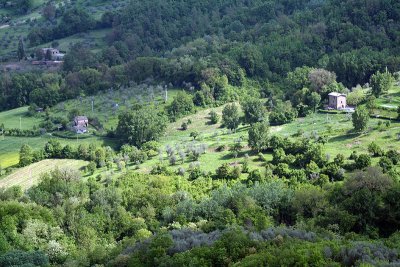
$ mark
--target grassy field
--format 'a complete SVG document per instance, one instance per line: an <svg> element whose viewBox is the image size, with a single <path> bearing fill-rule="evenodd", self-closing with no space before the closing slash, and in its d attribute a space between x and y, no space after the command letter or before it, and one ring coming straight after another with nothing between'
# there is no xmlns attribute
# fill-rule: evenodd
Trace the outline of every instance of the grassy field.
<svg viewBox="0 0 400 267"><path fill-rule="evenodd" d="M118 115L125 110L129 109L136 103L146 104L149 103L153 103L157 106L164 105L164 90L162 87L142 85L134 86L117 90L110 90L106 92L101 92L92 98L91 96L74 99L63 102L57 105L51 109L51 115L60 116L66 116L68 112L74 109L78 109L83 114L89 117L95 117L101 122L106 129L115 128L118 122ZM168 89L168 99L167 104L171 102L176 94L181 90L178 89ZM93 113L92 110L92 99L94 100L93 105Z"/></svg>
<svg viewBox="0 0 400 267"><path fill-rule="evenodd" d="M388 93L382 96L378 99L377 100L377 104L382 107L396 109L399 105L400 107L400 86L393 86L389 91Z"/></svg>
<svg viewBox="0 0 400 267"><path fill-rule="evenodd" d="M40 117L36 117L28 116L28 107L22 107L20 108L19 108L3 112L0 113L0 125L4 123L5 129L18 128L19 130L20 126L22 130L27 130L32 129L35 125L37 128L42 120Z"/></svg>
<svg viewBox="0 0 400 267"><path fill-rule="evenodd" d="M165 152L167 145L175 148L179 147L182 150L191 145L199 146L203 145L207 148L205 153L201 155L198 162L203 170L208 171L213 171L225 162L233 165L239 164L243 161L246 154L248 155L249 165L252 169L257 168L262 168L264 164L262 161L259 161L257 153L252 153L247 145L247 131L249 126L241 126L234 132L222 127L221 122L213 125L209 124L209 114L211 110L217 111L221 118L223 106L220 107L202 110L194 114L181 119L169 125L165 135L160 142ZM236 159L229 150L229 145L239 141L243 145L243 149ZM155 157L143 165L142 172L146 172L150 171L152 166L161 161L159 157ZM171 166L172 171L182 167L186 170L190 168L192 161L187 158L182 165L178 156L178 164ZM181 126L183 122L187 122L189 119L191 123L186 131L181 130ZM199 132L199 136L194 141L190 134L193 130ZM272 127L270 132L274 134L280 131L282 127ZM163 162L168 163L167 153L163 152ZM226 146L222 151L216 151L220 146ZM264 155L267 160L272 159L271 155Z"/></svg>
<svg viewBox="0 0 400 267"><path fill-rule="evenodd" d="M41 137L8 137L6 136L3 140L0 136L0 167L5 168L18 164L19 160L19 151L20 147L24 144L30 145L34 149L43 148L46 142L53 138L61 142L61 144L66 145L77 146L81 143L85 143L89 144L92 143L100 145L108 145L112 146L116 145L111 140L100 137L89 135L79 135L77 139L69 139L59 138L49 135L45 135Z"/></svg>
<svg viewBox="0 0 400 267"><path fill-rule="evenodd" d="M20 186L24 190L38 183L42 174L46 173L57 168L64 168L66 167L79 170L86 166L87 162L79 160L59 160L54 159L50 160L44 160L26 167L19 169L13 173L1 179L0 180L0 188L2 187L7 188L13 186Z"/></svg>
<svg viewBox="0 0 400 267"><path fill-rule="evenodd" d="M249 165L251 169L258 168L262 169L264 164L259 159L257 154L251 152L247 145L247 134L248 126L240 126L236 132L230 132L225 128L221 128L221 124L209 125L209 120L208 115L211 109L207 109L169 124L166 134L160 141L162 144L164 152L162 158L162 163L168 163L168 158L165 151L167 146L184 150L184 148L192 144L197 145L205 144L207 147L207 152L200 156L199 162L202 169L206 171L215 171L221 164L226 163L233 165L243 162L244 155L248 154L249 158ZM369 144L373 141L385 149L400 149L400 123L392 121L388 127L385 124L387 120L371 119L368 126L368 130L364 133L359 135L352 132L353 128L351 118L348 114L329 114L317 113L304 118L299 118L294 122L284 125L271 127L271 135L298 138L293 136L310 136L314 135L325 136L328 138L328 142L325 146L325 152L332 158L339 153L343 154L347 157L354 151L361 153L368 153L367 148ZM240 139L244 147L238 158L233 158L231 152L228 151L230 145ZM143 164L141 172L149 172L156 163L161 162L160 156L157 156ZM186 171L189 167L192 161L186 160L182 165L178 156L178 163L174 166L169 167L173 170L177 170L182 166ZM182 131L180 127L182 123L190 120L192 121L187 131ZM194 142L190 134L194 130L199 131L200 135ZM227 146L224 151L218 152L215 150L222 145ZM221 115L223 107L212 109ZM272 154L264 154L266 160L272 159Z"/></svg>
<svg viewBox="0 0 400 267"><path fill-rule="evenodd" d="M154 87L148 87L138 86L140 87L129 88L122 90L115 90L112 92L104 92L99 94L95 97L94 108L94 112L91 111L91 97L85 97L81 99L70 100L59 104L51 110L51 115L60 116L66 116L70 110L77 108L85 115L98 118L103 125L108 129L117 127L118 114L132 106L133 103L147 103L151 101L160 106L164 102L163 93ZM93 132L89 134L80 135L75 139L76 135L67 134L70 138L60 138L49 134L39 137L7 137L0 136L0 167L5 168L16 165L19 161L18 157L19 149L23 144L27 144L36 149L42 148L49 139L54 138L58 140L64 145L68 144L73 145L79 145L79 143L93 143L101 145L108 145L115 148L115 142L109 139L93 135ZM42 119L39 117L31 117L27 116L28 106L8 111L0 112L0 124L3 122L6 128L19 128L21 119L21 129L32 129L33 126L38 126ZM178 89L169 90L167 103L171 102L179 90ZM112 108L118 102L118 109Z"/></svg>

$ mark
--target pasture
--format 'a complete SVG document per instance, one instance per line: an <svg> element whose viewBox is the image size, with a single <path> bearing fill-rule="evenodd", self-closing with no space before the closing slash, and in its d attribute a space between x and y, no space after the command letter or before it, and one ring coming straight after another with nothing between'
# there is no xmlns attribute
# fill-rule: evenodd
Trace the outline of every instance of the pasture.
<svg viewBox="0 0 400 267"><path fill-rule="evenodd" d="M259 159L259 155L251 151L247 144L248 136L247 131L249 126L241 126L234 132L222 127L221 123L209 125L209 111L214 110L221 116L223 106L218 108L202 110L194 114L181 119L169 125L165 135L160 141L163 152L162 156L156 156L142 165L140 171L149 172L156 163L164 163L168 165L168 157L166 151L168 147L179 151L191 146L201 146L206 147L206 152L200 156L198 163L186 158L183 162L178 155L176 165L169 167L176 172L180 168L187 170L194 164L199 164L204 171L213 171L225 162L231 165L241 164L247 156L250 169L262 169L265 163ZM373 118L369 120L368 128L365 133L357 134L352 131L353 127L350 114L332 114L316 113L304 118L299 118L288 124L270 127L270 135L276 135L294 138L324 136L328 139L325 145L325 153L331 158L340 153L348 157L354 150L358 153L368 153L367 148L370 143L374 141L385 150L400 148L400 122L392 121L386 126L387 120ZM234 158L228 147L239 140L243 147L237 158ZM191 121L186 131L181 130L181 123ZM189 135L192 131L196 131L200 134L195 140ZM270 152L263 155L266 161L273 159Z"/></svg>
<svg viewBox="0 0 400 267"><path fill-rule="evenodd" d="M63 146L68 144L75 147L82 143L88 144L93 143L98 145L109 146L113 146L115 145L112 140L106 138L89 135L76 135L77 138L71 139L59 138L48 134L40 137L4 137L0 137L0 167L5 168L17 165L19 161L19 151L20 147L24 144L30 145L34 149L38 149L43 148L46 143L51 139L55 139L59 141Z"/></svg>
<svg viewBox="0 0 400 267"><path fill-rule="evenodd" d="M42 121L42 119L40 116L34 117L36 116L29 116L28 113L28 107L22 107L15 109L11 110L2 112L0 112L0 125L3 124L6 129L12 129L16 128L24 130L28 130L33 128L35 125L37 128Z"/></svg>
<svg viewBox="0 0 400 267"><path fill-rule="evenodd" d="M38 162L17 170L13 173L1 179L0 180L0 188L7 188L13 186L20 186L24 190L28 189L32 186L37 184L43 174L51 171L57 168L70 168L80 170L87 165L87 162L79 160L55 159L45 160Z"/></svg>

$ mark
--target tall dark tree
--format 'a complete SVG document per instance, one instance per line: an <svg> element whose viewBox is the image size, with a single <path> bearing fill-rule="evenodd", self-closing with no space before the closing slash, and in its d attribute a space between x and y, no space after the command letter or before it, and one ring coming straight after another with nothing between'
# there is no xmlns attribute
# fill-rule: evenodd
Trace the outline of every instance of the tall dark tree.
<svg viewBox="0 0 400 267"><path fill-rule="evenodd" d="M17 52L18 60L21 60L25 58L26 57L25 46L22 38L19 40Z"/></svg>

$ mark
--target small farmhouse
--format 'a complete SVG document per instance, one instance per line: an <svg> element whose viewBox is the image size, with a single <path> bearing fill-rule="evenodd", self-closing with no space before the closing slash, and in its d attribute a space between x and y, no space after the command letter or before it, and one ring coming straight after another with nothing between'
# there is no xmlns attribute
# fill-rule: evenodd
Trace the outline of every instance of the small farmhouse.
<svg viewBox="0 0 400 267"><path fill-rule="evenodd" d="M63 60L64 56L65 55L58 50L59 49L51 48L43 48L41 49L44 56L47 60L59 61Z"/></svg>
<svg viewBox="0 0 400 267"><path fill-rule="evenodd" d="M73 125L73 129L76 133L80 134L85 133L87 132L87 128L89 124L88 123L88 118L85 116L77 116L74 118Z"/></svg>
<svg viewBox="0 0 400 267"><path fill-rule="evenodd" d="M328 107L332 109L341 110L346 108L347 106L346 99L346 95L344 94L339 93L335 92L333 92L328 95L329 99Z"/></svg>
<svg viewBox="0 0 400 267"><path fill-rule="evenodd" d="M88 118L85 116L76 116L74 119L74 126L79 126L88 127Z"/></svg>

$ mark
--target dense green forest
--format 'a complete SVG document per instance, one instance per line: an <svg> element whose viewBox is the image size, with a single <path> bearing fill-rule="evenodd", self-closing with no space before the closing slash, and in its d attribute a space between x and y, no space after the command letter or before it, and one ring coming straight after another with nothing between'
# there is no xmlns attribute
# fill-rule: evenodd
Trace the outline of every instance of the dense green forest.
<svg viewBox="0 0 400 267"><path fill-rule="evenodd" d="M91 53L84 44L76 44L68 53L63 67L64 71L59 81L60 89L56 95L63 99L74 97L82 93L88 94L133 81L142 82L151 77L160 81L180 86L190 83L198 90L205 79L216 79L220 76L227 76L229 84L240 85L244 76L274 84L284 93L289 89L286 84L282 84L282 78L297 67L307 66L327 69L335 73L339 82L349 87L368 82L372 74L379 70L397 71L399 66L399 31L400 4L396 1L217 1L149 1L131 1L127 7L117 12L107 12L97 21L81 7L64 8L56 13L60 19L54 27L34 27L29 34L27 44L34 45L41 42L48 42L77 32L97 28L112 27L111 32L106 37L108 44L101 52ZM7 109L32 103L30 93L39 86L41 79L35 76L6 77L1 78L0 108ZM96 85L91 84L87 90L85 84L91 79L96 80ZM24 88L10 91L9 87ZM64 90L75 90L75 92L64 92Z"/></svg>
<svg viewBox="0 0 400 267"><path fill-rule="evenodd" d="M79 159L88 165L80 170L62 168L43 174L39 182L30 184L25 191L20 185L0 187L0 266L333 266L398 266L400 262L400 167L399 134L400 108L399 98L400 70L400 2L395 0L253 0L227 0L211 1L131 0L121 8L114 0L99 17L91 14L91 8L108 0L86 1L77 0L64 3L60 1L0 1L0 6L14 15L26 15L35 7L40 17L18 43L18 58L21 62L38 59L39 48L49 44L56 47L60 39L105 29L104 45L94 50L84 42L71 43L60 69L52 72L40 69L2 72L0 78L0 112L26 106L27 112L24 122L34 117L40 124L22 129L20 114L19 127L11 128L0 121L1 145L20 138L45 145L24 144L19 148L19 164L3 170L0 161L0 183L3 173L10 174L17 168L27 168L23 176L29 176L29 166L44 160ZM89 119L92 135L109 143L79 143L79 137L68 130L69 123L91 108ZM355 107L353 114L322 109L330 92L346 93L348 104ZM282 126L300 124L296 130L284 132ZM343 146L328 150L329 142L341 142ZM10 114L7 123L19 125ZM195 115L207 111L207 115Z"/></svg>

